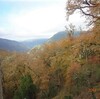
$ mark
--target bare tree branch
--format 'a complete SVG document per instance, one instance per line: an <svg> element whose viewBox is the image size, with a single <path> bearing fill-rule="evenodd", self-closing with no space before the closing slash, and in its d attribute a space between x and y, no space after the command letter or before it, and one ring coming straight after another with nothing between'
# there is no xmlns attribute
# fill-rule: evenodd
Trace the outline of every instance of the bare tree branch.
<svg viewBox="0 0 100 99"><path fill-rule="evenodd" d="M66 8L67 8L68 17L73 14L76 10L80 10L78 11L82 12L82 14L87 16L88 19L90 16L90 23L93 22L95 22L95 20L98 21L100 20L100 1L99 0L93 1L95 0L68 0Z"/></svg>

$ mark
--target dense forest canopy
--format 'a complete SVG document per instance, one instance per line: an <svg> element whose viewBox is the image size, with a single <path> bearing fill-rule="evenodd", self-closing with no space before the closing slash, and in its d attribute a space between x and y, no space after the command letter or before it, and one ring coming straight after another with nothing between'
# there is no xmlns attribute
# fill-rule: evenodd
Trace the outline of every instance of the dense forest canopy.
<svg viewBox="0 0 100 99"><path fill-rule="evenodd" d="M59 41L56 41L51 43L47 43L38 48L33 48L30 52L26 53L7 52L2 50L0 52L0 59L3 78L2 77L3 82L2 86L4 99L100 99L100 0L68 0L67 2L66 9L67 15L69 18L69 15L73 14L77 9L88 18L93 24L93 26L91 30L85 31L81 31L80 36L79 34L76 38L72 35ZM74 28L71 24L72 30L68 32L74 32Z"/></svg>

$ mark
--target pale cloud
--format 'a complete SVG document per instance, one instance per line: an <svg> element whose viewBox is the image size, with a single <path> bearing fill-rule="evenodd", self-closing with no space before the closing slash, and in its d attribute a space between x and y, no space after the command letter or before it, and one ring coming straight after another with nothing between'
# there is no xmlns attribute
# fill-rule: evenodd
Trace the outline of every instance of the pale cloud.
<svg viewBox="0 0 100 99"><path fill-rule="evenodd" d="M69 23L68 21L69 25L71 23L76 26L76 29L79 29L81 27L83 30L87 28L86 27L85 17L81 17L83 16L78 13L75 13L69 17Z"/></svg>
<svg viewBox="0 0 100 99"><path fill-rule="evenodd" d="M70 21L68 22L66 21L66 10L65 8L66 4L66 0L34 0L3 0L4 1L13 1L13 2L17 1L17 3L20 4L22 4L21 5L10 11L7 15L2 18L0 18L0 21L3 23L4 21L4 27L2 23L1 25L0 23L0 37L2 32L2 37L5 37L10 39L21 40L30 39L35 38L33 39L40 38L48 38L52 36L56 33L60 31L65 30L65 25L67 25L70 23L69 22L75 24L78 27L82 25L80 24L83 24L84 19L80 18L80 15L78 14L76 14L70 17ZM24 3L25 4L21 3L27 1L25 2L30 2L32 1L33 5L36 5L33 3L34 2L38 2L37 5L38 3L37 7L35 6L35 7L31 5L27 7L27 5L28 4ZM20 6L24 5L23 7Z"/></svg>
<svg viewBox="0 0 100 99"><path fill-rule="evenodd" d="M47 31L51 31L52 30L57 28L55 27L62 25L61 27L63 30L63 26L64 27L66 23L66 19L65 16L66 16L64 7L57 5L53 5L51 6L35 9L31 9L30 11L30 9L26 11L23 10L16 14L17 13L11 13L6 17L9 19L7 19L10 25L10 32L14 33L16 36L21 37L23 36L24 38L25 36L28 37L26 36L31 37L31 36L34 37L39 35L43 36L41 35L47 35Z"/></svg>
<svg viewBox="0 0 100 99"><path fill-rule="evenodd" d="M8 1L16 2L14 1L21 2L27 2L25 1L30 2L46 2L46 0L0 0L1 1L7 1L10 2ZM47 0L47 2L60 2L61 0ZM68 0L62 0L63 1L67 2L66 1Z"/></svg>

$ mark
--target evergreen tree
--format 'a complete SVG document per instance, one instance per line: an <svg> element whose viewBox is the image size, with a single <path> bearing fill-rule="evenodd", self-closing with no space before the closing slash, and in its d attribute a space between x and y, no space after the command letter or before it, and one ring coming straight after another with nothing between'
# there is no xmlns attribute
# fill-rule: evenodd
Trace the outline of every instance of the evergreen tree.
<svg viewBox="0 0 100 99"><path fill-rule="evenodd" d="M14 99L36 99L36 91L37 91L36 87L33 83L32 79L30 75L26 75L21 78L20 85L17 91L15 92Z"/></svg>

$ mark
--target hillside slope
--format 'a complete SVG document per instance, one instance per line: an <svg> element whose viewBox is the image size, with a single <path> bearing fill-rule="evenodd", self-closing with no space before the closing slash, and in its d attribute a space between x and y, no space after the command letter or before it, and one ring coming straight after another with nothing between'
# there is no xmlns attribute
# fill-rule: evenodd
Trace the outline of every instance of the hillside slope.
<svg viewBox="0 0 100 99"><path fill-rule="evenodd" d="M68 33L65 31L61 31L59 32L58 32L49 39L48 38L48 42L52 42L57 41L64 39L68 37ZM79 31L75 31L74 33L74 37L75 36L79 35L80 32Z"/></svg>
<svg viewBox="0 0 100 99"><path fill-rule="evenodd" d="M34 39L30 40L23 41L20 43L26 46L30 49L36 46L44 44L48 39Z"/></svg>
<svg viewBox="0 0 100 99"><path fill-rule="evenodd" d="M28 50L29 49L22 44L16 41L5 39L0 38L0 49L4 50L11 51L23 52Z"/></svg>
<svg viewBox="0 0 100 99"><path fill-rule="evenodd" d="M73 99L91 99L94 97L99 97L100 93L98 90L99 90L100 86L100 52L99 48L100 42L99 36L100 38L100 34L90 33L88 33L81 35L76 38L70 39L69 38L55 42L46 44L41 47L43 48L35 48L29 53L14 53L6 55L7 54L1 51L0 58L2 59L4 55L4 58L1 64L2 64L2 68L4 79L4 86L5 92L4 94L6 98L4 99L13 99L14 96L18 96L20 94L15 94L19 89L20 81L18 80L23 80L20 78L26 75L31 75L33 82L37 88L38 91L35 90L35 95L38 97L34 99L68 99L69 97ZM25 91L24 89L18 92L21 92ZM30 87L27 85L26 85L26 86ZM93 91L96 90L95 92Z"/></svg>

